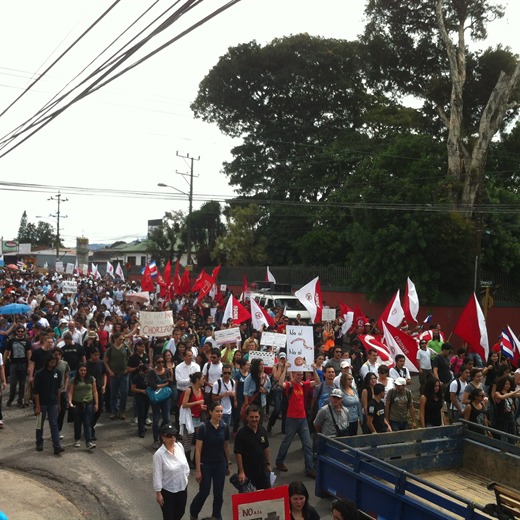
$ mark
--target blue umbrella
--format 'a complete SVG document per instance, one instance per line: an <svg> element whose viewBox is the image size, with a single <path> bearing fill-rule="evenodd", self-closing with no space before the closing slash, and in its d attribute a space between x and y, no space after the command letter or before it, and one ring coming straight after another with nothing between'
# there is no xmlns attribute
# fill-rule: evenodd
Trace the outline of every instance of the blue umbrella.
<svg viewBox="0 0 520 520"><path fill-rule="evenodd" d="M30 305L15 303L11 303L13 304L8 304L4 306L0 307L0 315L9 315L28 313L31 309Z"/></svg>

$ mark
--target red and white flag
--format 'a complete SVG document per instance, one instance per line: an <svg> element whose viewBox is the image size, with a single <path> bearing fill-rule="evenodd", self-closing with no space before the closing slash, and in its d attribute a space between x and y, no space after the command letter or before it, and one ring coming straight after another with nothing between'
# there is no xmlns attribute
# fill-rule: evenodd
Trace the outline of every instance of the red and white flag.
<svg viewBox="0 0 520 520"><path fill-rule="evenodd" d="M101 279L101 276L98 270L98 266L97 265L93 263L92 266L92 274L95 280L96 279Z"/></svg>
<svg viewBox="0 0 520 520"><path fill-rule="evenodd" d="M226 323L231 318L234 324L239 324L252 318L251 314L247 310L244 306L240 304L232 294L229 297L224 314L222 320L222 324Z"/></svg>
<svg viewBox="0 0 520 520"><path fill-rule="evenodd" d="M515 367L520 368L520 342L519 340L512 330L510 326L507 326L507 332L509 337L511 341L511 347L512 355L511 362Z"/></svg>
<svg viewBox="0 0 520 520"><path fill-rule="evenodd" d="M321 321L322 317L322 298L320 282L318 276L300 289L294 293L295 295L306 308L309 311L311 319L311 323L317 323Z"/></svg>
<svg viewBox="0 0 520 520"><path fill-rule="evenodd" d="M381 331L383 322L386 322L397 327L401 324L404 317L404 312L400 300L400 292L398 289L396 293L383 312L378 321L378 327Z"/></svg>
<svg viewBox="0 0 520 520"><path fill-rule="evenodd" d="M384 341L388 348L394 359L397 355L401 354L405 356L405 367L411 372L415 373L419 372L418 362L416 358L418 347L417 341L404 331L387 323L383 322Z"/></svg>
<svg viewBox="0 0 520 520"><path fill-rule="evenodd" d="M390 353L385 344L373 335L358 335L358 337L365 347L367 351L372 348L376 349L378 353L379 358L381 362L389 367L394 367L394 361L390 354Z"/></svg>
<svg viewBox="0 0 520 520"><path fill-rule="evenodd" d="M106 273L112 277L113 278L115 278L114 272L114 268L112 264L108 261L107 262L106 269Z"/></svg>
<svg viewBox="0 0 520 520"><path fill-rule="evenodd" d="M123 281L125 281L124 273L121 264L120 266L120 262L118 262L115 270L115 274Z"/></svg>
<svg viewBox="0 0 520 520"><path fill-rule="evenodd" d="M267 266L266 279L266 281L274 283L276 283L276 280L272 273L270 272L269 267L270 266Z"/></svg>
<svg viewBox="0 0 520 520"><path fill-rule="evenodd" d="M409 322L413 322L417 323L417 316L419 309L419 300L417 292L415 286L408 276L405 294L403 302L403 306L404 318Z"/></svg>
<svg viewBox="0 0 520 520"><path fill-rule="evenodd" d="M458 336L467 342L480 356L484 362L488 359L489 347L488 337L485 320L482 310L474 292L462 313L453 331Z"/></svg>
<svg viewBox="0 0 520 520"><path fill-rule="evenodd" d="M251 313L252 327L258 331L263 325L266 328L270 326L274 326L274 321L272 317L270 317L266 310L261 307L254 299L251 299Z"/></svg>
<svg viewBox="0 0 520 520"><path fill-rule="evenodd" d="M361 310L358 304L356 304L354 310L353 323L354 327L363 327L367 322L368 324L368 320L366 316Z"/></svg>
<svg viewBox="0 0 520 520"><path fill-rule="evenodd" d="M201 301L209 294L212 289L215 282L214 279L203 270L200 275L196 282L196 286L198 283L198 294L197 301Z"/></svg>
<svg viewBox="0 0 520 520"><path fill-rule="evenodd" d="M354 311L347 306L346 304L340 303L340 315L343 320L342 329L342 333L345 334L350 330L354 321Z"/></svg>

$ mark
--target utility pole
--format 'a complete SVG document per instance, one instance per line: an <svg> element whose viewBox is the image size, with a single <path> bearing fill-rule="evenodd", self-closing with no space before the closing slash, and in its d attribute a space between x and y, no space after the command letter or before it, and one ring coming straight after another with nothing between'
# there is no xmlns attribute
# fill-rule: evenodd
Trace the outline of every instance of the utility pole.
<svg viewBox="0 0 520 520"><path fill-rule="evenodd" d="M189 186L190 186L189 193L189 208L188 212L187 235L187 266L191 266L192 232L192 228L191 217L192 213L193 193L194 164L194 160L198 161L200 160L200 156L197 158L190 157L189 152L186 156L180 155L177 150L176 155L181 158L189 159L191 164L190 169L190 173L188 174L177 172L175 172L179 174L185 176L189 175L190 179Z"/></svg>
<svg viewBox="0 0 520 520"><path fill-rule="evenodd" d="M51 216L57 219L56 245L56 262L60 261L59 260L60 254L59 250L60 246L60 217L66 218L66 215L61 215L61 202L66 202L69 200L66 198L62 198L61 194L58 190L58 194L55 195L55 199L52 195L48 200L57 201L57 213Z"/></svg>

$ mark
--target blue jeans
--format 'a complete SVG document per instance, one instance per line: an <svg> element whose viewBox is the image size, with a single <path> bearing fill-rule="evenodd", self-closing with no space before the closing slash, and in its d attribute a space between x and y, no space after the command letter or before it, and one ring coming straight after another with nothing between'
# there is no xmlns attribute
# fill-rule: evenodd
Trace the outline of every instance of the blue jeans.
<svg viewBox="0 0 520 520"><path fill-rule="evenodd" d="M211 482L213 479L213 499L212 516L218 520L222 520L221 511L223 500L223 492L228 465L224 457L222 462L206 464L208 463L201 464L202 479L199 486L199 491L193 500L190 506L190 515L197 518L211 490Z"/></svg>
<svg viewBox="0 0 520 520"><path fill-rule="evenodd" d="M389 420L390 425L392 429L392 431L399 431L406 430L408 429L408 425L407 421L401 421Z"/></svg>
<svg viewBox="0 0 520 520"><path fill-rule="evenodd" d="M88 444L92 441L92 420L94 409L94 403L92 402L87 404L76 404L73 409L74 413L74 437L76 441L81 440L81 429L83 425L85 442Z"/></svg>
<svg viewBox="0 0 520 520"><path fill-rule="evenodd" d="M128 374L123 374L121 375L115 375L110 377L110 401L111 409L112 413L120 412L123 413L125 412L128 392Z"/></svg>
<svg viewBox="0 0 520 520"><path fill-rule="evenodd" d="M283 464L290 446L295 435L298 434L304 451L305 467L305 472L307 473L312 470L314 465L313 461L312 444L308 423L306 418L293 418L287 417L285 427L285 435L280 447L276 460L276 464Z"/></svg>
<svg viewBox="0 0 520 520"><path fill-rule="evenodd" d="M170 409L171 401L169 398L157 404L152 402L151 401L151 405L153 416L153 424L152 428L154 441L159 441L159 420L162 415L162 421L161 426L170 423Z"/></svg>
<svg viewBox="0 0 520 520"><path fill-rule="evenodd" d="M223 414L222 418L223 422L225 422L229 428L231 424L232 414L232 413L229 414Z"/></svg>
<svg viewBox="0 0 520 520"><path fill-rule="evenodd" d="M36 446L43 446L44 442L43 435L43 429L46 417L48 417L49 424L51 432L52 442L53 448L57 448L60 447L59 431L58 426L58 405L40 405L41 415L37 416L36 439Z"/></svg>

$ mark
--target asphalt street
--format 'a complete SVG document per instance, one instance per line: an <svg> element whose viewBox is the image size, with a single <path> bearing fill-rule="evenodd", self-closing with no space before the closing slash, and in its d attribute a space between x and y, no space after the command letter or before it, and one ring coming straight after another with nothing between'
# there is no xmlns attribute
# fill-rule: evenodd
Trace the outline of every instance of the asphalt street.
<svg viewBox="0 0 520 520"><path fill-rule="evenodd" d="M48 426L45 430L45 446L43 452L35 452L35 418L31 408L5 407L7 392L4 392L3 407L5 428L0 431L0 474L6 477L0 489L9 481L10 497L16 497L16 491L25 501L24 478L29 478L40 486L37 490L49 490L46 504L43 499L18 510L25 512L19 516L10 515L9 520L48 519L58 520L65 517L69 520L83 519L95 520L102 519L121 520L135 519L160 520L162 516L152 488L152 459L153 455L151 429L143 440L137 436L137 425L133 424L130 399L126 420L110 420L107 413L102 415L97 427L97 448L89 452L83 444L81 448L74 448L73 424L65 424L63 431L65 452L58 456L53 454ZM311 504L315 506L323 519L330 518L330 500L314 497L314 481L304 475L303 454L300 441L296 436L285 463L289 470L286 474L276 471L278 478L275 485L283 485L295 480L303 480L311 496ZM224 496L223 519L232 520L231 497L236 491L226 478ZM270 436L271 459L273 464L283 436L280 432L281 424L279 420ZM188 492L188 505L197 492L198 487L192 470ZM201 520L211 515L211 494L199 516ZM233 458L232 472L236 471L236 465ZM0 510L2 510L2 494L0 490ZM33 510L33 515L27 516L27 510Z"/></svg>

